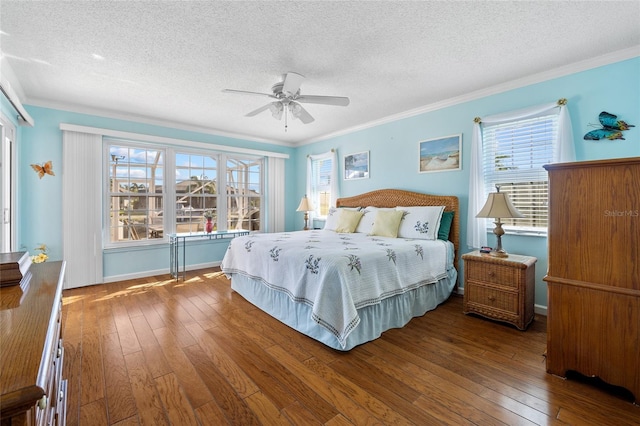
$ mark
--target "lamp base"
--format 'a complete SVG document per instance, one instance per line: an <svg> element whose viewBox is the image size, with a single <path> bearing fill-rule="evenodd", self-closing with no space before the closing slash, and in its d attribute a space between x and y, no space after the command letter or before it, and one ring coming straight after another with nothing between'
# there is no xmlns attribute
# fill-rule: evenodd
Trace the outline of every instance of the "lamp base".
<svg viewBox="0 0 640 426"><path fill-rule="evenodd" d="M492 250L489 254L494 257L505 258L509 256L508 253L503 250Z"/></svg>
<svg viewBox="0 0 640 426"><path fill-rule="evenodd" d="M502 224L499 217L496 222L494 222L496 226L492 232L496 235L497 241L497 246L490 252L490 256L503 258L508 257L507 251L503 250L502 245L501 238L505 233L502 227Z"/></svg>

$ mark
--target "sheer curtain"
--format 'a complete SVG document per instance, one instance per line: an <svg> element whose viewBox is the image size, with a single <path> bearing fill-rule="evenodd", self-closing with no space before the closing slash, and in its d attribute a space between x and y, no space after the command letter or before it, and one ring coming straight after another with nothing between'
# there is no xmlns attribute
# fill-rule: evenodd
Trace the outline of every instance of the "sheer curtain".
<svg viewBox="0 0 640 426"><path fill-rule="evenodd" d="M62 202L63 206L63 257L67 263L66 267L65 288L72 288L86 286L103 282L102 221L102 136L65 130L63 134Z"/></svg>
<svg viewBox="0 0 640 426"><path fill-rule="evenodd" d="M266 232L283 232L285 229L285 163L284 158L272 157L268 157L267 162L267 195L266 199L268 200L267 213Z"/></svg>
<svg viewBox="0 0 640 426"><path fill-rule="evenodd" d="M469 178L469 199L467 231L467 244L469 248L477 248L487 245L486 221L475 217L486 201L484 193L484 177L482 167L482 124L498 124L531 118L546 114L558 113L558 133L553 152L553 162L564 162L575 161L575 150L571 125L566 99L561 99L556 102L532 107L516 111L481 118L477 117L474 120L474 126L471 149L471 160Z"/></svg>
<svg viewBox="0 0 640 426"><path fill-rule="evenodd" d="M330 159L332 167L331 169L329 181L330 189L330 194L329 207L335 207L338 196L338 173L337 154L335 150L331 149L330 151L322 154L312 155L308 155L307 160L307 176L306 193L316 208L317 210L319 206L319 195L316 190L315 183L318 182L318 176L315 175L321 171L317 168L313 167L313 162L317 160L323 160ZM311 214L311 218L313 218L313 211Z"/></svg>

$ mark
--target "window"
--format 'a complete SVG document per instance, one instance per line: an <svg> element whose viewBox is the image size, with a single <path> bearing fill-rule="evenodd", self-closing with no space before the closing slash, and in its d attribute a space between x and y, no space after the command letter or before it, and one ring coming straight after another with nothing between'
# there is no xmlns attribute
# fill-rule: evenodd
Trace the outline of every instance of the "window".
<svg viewBox="0 0 640 426"><path fill-rule="evenodd" d="M226 163L227 205L227 229L260 230L261 191L262 173L262 160L233 158L229 158Z"/></svg>
<svg viewBox="0 0 640 426"><path fill-rule="evenodd" d="M207 211L213 212L214 229L242 229L256 231L262 230L261 219L263 172L263 157L243 157L210 151L188 152L167 147L153 146L131 142L108 140L108 200L109 210L108 219L109 244L129 243L136 241L162 240L167 232L203 232L205 221L204 216Z"/></svg>
<svg viewBox="0 0 640 426"><path fill-rule="evenodd" d="M315 208L315 213L319 216L323 217L327 216L329 208L331 207L331 193L333 170L335 166L333 158L320 158L311 160L311 186L309 196Z"/></svg>
<svg viewBox="0 0 640 426"><path fill-rule="evenodd" d="M111 242L157 238L162 236L162 223L157 220L163 216L164 186L164 160L165 154L164 150L122 145L111 145L109 149L108 163L109 167L109 233Z"/></svg>
<svg viewBox="0 0 640 426"><path fill-rule="evenodd" d="M533 232L546 232L548 216L547 194L548 190L547 173L541 166L553 162L553 150L558 136L558 113L493 125L483 125L482 130L483 154L483 170L485 186L485 198L491 192L495 192L496 185L500 187L500 192L506 192L514 205L525 217L516 219L501 219L504 224L519 230Z"/></svg>
<svg viewBox="0 0 640 426"><path fill-rule="evenodd" d="M212 211L214 215L213 220L214 230L217 230L217 218L218 197L217 182L218 170L217 165L219 160L217 154L202 155L200 154L176 153L175 203L176 217L176 232L197 232L203 230L203 216L206 211Z"/></svg>

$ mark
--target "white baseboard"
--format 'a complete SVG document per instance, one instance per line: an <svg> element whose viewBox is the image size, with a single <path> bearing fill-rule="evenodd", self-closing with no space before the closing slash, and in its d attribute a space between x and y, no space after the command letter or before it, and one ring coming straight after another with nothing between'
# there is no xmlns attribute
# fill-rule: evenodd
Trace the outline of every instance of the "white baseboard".
<svg viewBox="0 0 640 426"><path fill-rule="evenodd" d="M143 278L151 276L162 275L169 275L170 271L169 268L163 268L163 269L147 271L138 272L131 274L127 274L115 275L103 278L103 283L115 282ZM211 268L220 266L221 261L217 261L200 264L188 265L187 264L186 271L191 271L195 270ZM180 272L182 272L182 268L180 268Z"/></svg>

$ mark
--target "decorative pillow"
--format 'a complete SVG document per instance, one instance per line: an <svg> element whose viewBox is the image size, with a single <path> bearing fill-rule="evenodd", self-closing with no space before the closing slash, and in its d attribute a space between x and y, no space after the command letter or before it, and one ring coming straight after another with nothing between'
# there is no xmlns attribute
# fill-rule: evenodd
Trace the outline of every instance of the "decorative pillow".
<svg viewBox="0 0 640 426"><path fill-rule="evenodd" d="M432 240L438 239L437 238L444 206L421 206L417 207L396 207L397 210L405 212L398 231L398 237L405 238Z"/></svg>
<svg viewBox="0 0 640 426"><path fill-rule="evenodd" d="M354 210L341 209L338 213L338 219L336 227L335 232L340 233L353 233L355 230L363 215L362 211Z"/></svg>
<svg viewBox="0 0 640 426"><path fill-rule="evenodd" d="M442 240L447 241L449 240L449 236L454 216L454 211L443 211L441 219L440 226L438 232L438 239Z"/></svg>
<svg viewBox="0 0 640 426"><path fill-rule="evenodd" d="M341 208L339 209L335 207L330 207L326 218L324 228L322 229L328 230L335 231L338 222L339 214L342 210L349 210L358 211L360 208Z"/></svg>
<svg viewBox="0 0 640 426"><path fill-rule="evenodd" d="M396 238L398 234L398 229L403 217L403 212L398 210L377 210L371 233L368 235L382 236Z"/></svg>

